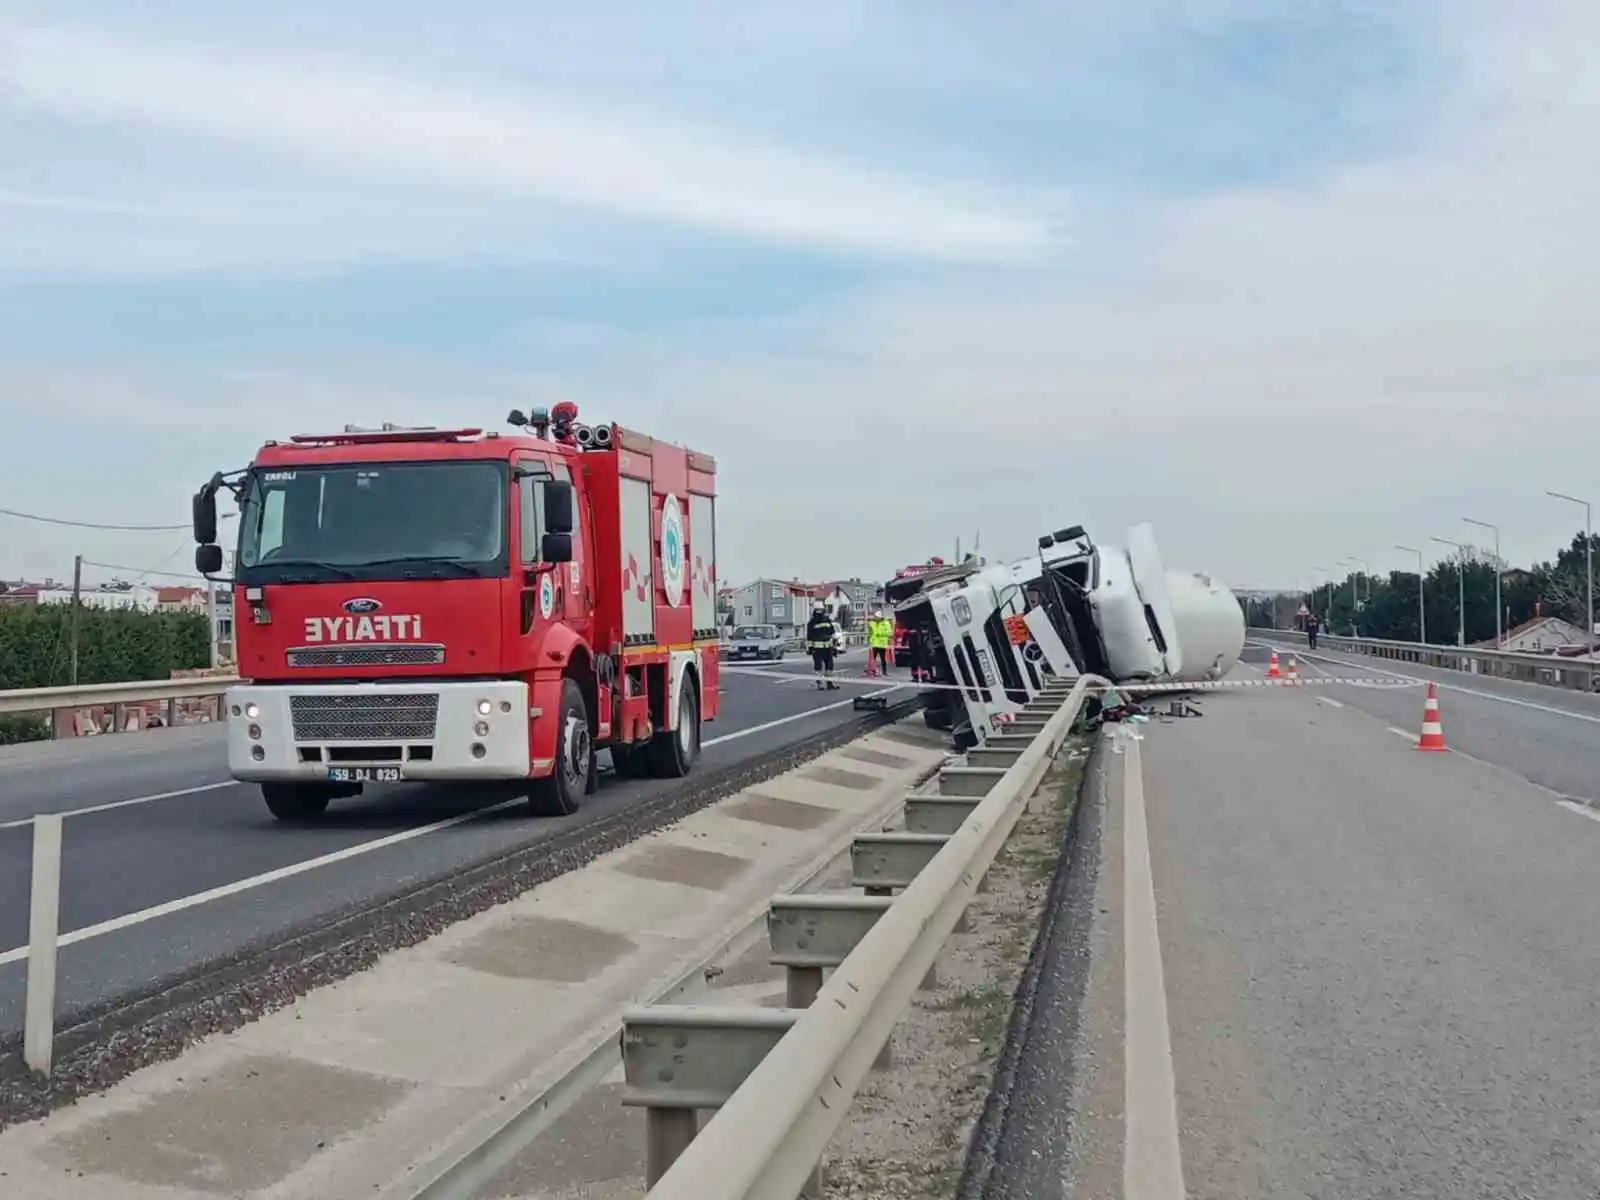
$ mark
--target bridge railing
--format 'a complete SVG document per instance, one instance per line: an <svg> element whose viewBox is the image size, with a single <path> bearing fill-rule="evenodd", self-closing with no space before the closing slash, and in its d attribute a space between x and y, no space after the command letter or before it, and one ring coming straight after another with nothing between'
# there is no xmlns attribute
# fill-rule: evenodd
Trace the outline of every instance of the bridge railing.
<svg viewBox="0 0 1600 1200"><path fill-rule="evenodd" d="M1479 675L1589 692L1600 690L1600 662L1588 659L1571 659L1549 654L1536 654L1471 647L1457 647L1392 640L1319 634L1318 648ZM1250 633L1304 645L1308 641L1302 631L1251 627Z"/></svg>

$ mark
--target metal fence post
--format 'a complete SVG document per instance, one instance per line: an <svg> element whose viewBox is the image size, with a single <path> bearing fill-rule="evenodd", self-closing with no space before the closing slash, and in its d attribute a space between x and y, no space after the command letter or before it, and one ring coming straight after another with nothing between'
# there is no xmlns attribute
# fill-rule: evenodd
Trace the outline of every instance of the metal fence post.
<svg viewBox="0 0 1600 1200"><path fill-rule="evenodd" d="M33 820L32 866L24 1032L24 1062L32 1070L48 1077L52 1068L62 837L62 816L58 814L37 814Z"/></svg>

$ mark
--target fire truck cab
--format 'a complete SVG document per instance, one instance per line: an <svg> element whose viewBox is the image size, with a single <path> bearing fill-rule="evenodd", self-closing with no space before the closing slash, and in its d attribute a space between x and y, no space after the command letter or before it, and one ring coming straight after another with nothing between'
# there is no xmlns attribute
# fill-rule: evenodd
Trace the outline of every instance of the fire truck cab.
<svg viewBox="0 0 1600 1200"><path fill-rule="evenodd" d="M457 781L525 793L536 814L570 814L597 784L597 750L608 749L618 776L682 777L698 759L703 723L718 716L719 686L715 610L715 462L708 456L613 425L582 426L574 404L509 416L515 433L386 426L267 443L244 470L212 478L194 498L196 565L208 577L221 571L216 493L232 491L241 509L233 580L240 684L226 693L229 768L235 778L259 784L270 811L281 819L310 819L370 782Z"/></svg>

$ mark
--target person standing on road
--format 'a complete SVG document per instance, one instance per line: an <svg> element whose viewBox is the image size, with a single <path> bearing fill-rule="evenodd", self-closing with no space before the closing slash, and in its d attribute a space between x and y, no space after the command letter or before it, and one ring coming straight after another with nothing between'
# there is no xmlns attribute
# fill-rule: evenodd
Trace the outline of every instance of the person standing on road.
<svg viewBox="0 0 1600 1200"><path fill-rule="evenodd" d="M818 690L826 689L837 690L838 686L833 680L836 627L824 604L819 602L815 605L806 629L806 642L812 656Z"/></svg>
<svg viewBox="0 0 1600 1200"><path fill-rule="evenodd" d="M1315 613L1310 613L1305 619L1305 630L1307 637L1309 649L1314 651L1317 647L1318 636L1320 629L1320 621Z"/></svg>
<svg viewBox="0 0 1600 1200"><path fill-rule="evenodd" d="M869 649L869 674L879 669L884 676L889 675L889 652L893 636L893 621L885 616L881 610L877 610L869 620L867 629Z"/></svg>

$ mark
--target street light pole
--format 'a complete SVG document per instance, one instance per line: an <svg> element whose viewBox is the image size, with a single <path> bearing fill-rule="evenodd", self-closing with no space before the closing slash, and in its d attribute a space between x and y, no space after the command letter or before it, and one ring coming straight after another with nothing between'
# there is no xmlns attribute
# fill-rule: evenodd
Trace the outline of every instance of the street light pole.
<svg viewBox="0 0 1600 1200"><path fill-rule="evenodd" d="M1328 577L1324 584L1327 590L1324 618L1325 623L1331 620L1331 613L1333 593L1332 568L1322 565L1313 565L1313 570Z"/></svg>
<svg viewBox="0 0 1600 1200"><path fill-rule="evenodd" d="M1590 502L1560 492L1548 491L1548 496L1581 505L1586 513L1585 536L1585 553L1587 584L1587 616L1586 643L1592 650L1595 627L1594 591L1593 578L1592 553L1592 510Z"/></svg>
<svg viewBox="0 0 1600 1200"><path fill-rule="evenodd" d="M1431 537L1430 540L1453 547L1458 553L1457 561L1458 569L1458 647L1465 647L1464 632L1464 571L1466 548L1463 544L1438 537Z"/></svg>
<svg viewBox="0 0 1600 1200"><path fill-rule="evenodd" d="M1424 557L1421 550L1395 543L1396 548L1416 555L1418 560L1419 588L1419 643L1427 644L1425 610L1425 590Z"/></svg>
<svg viewBox="0 0 1600 1200"><path fill-rule="evenodd" d="M1501 562L1499 544L1499 531L1497 525L1469 518L1463 518L1464 522L1492 530L1494 537L1496 625L1496 650L1504 650L1503 634L1503 609L1501 595Z"/></svg>

